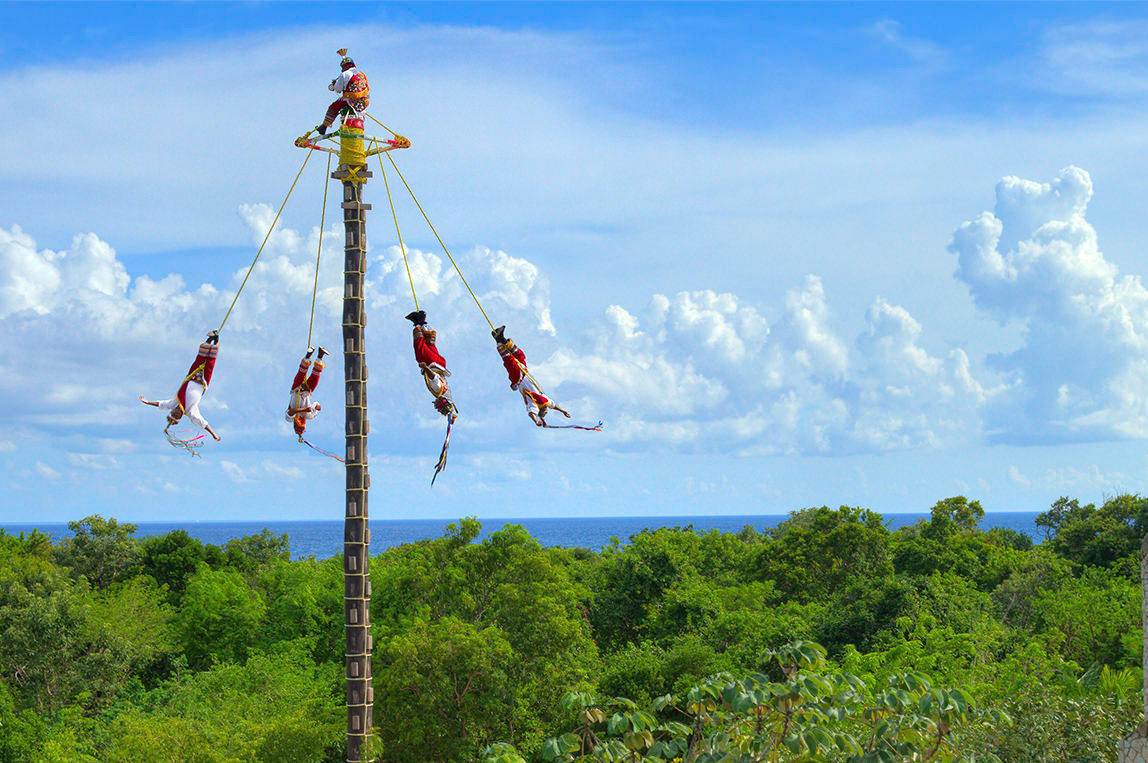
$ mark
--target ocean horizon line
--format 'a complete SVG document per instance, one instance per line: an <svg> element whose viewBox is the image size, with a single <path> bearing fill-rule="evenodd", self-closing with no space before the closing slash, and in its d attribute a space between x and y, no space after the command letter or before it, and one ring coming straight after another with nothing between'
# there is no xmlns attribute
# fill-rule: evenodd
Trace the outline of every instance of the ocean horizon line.
<svg viewBox="0 0 1148 763"><path fill-rule="evenodd" d="M779 514L629 516L625 515L566 517L477 517L482 527L477 540L481 541L509 525L522 526L541 546L601 550L616 541L622 542L644 531L662 528L690 528L697 533L718 532L737 533L747 526L759 531L772 529L788 519L791 513ZM202 543L222 545L233 539L259 534L265 529L276 535L287 535L291 558L307 557L327 558L343 552L343 518L314 520L161 520L133 522L139 537L154 536L182 529ZM371 524L370 552L375 555L395 546L443 537L446 526L460 518L389 519L376 517ZM1040 512L986 512L980 524L983 530L999 527L1026 533L1037 543L1039 531L1034 521ZM73 535L67 522L42 522L0 524L0 528L11 534L39 530L59 540ZM929 518L930 511L881 515L891 532Z"/></svg>
<svg viewBox="0 0 1148 763"><path fill-rule="evenodd" d="M453 522L473 516L481 522L548 521L571 521L603 519L637 521L643 520L708 519L766 518L787 517L803 510L799 509L793 511L749 514L691 514L669 515L594 514L539 516L485 516L464 514L459 516L443 517L392 518L383 516L371 516L371 521L423 523L440 521ZM114 517L120 524L127 523L138 525L170 525L175 523L198 524L250 524L264 522L279 524L307 524L319 522L344 522L344 517L292 519L268 518L233 519L187 519L175 518L142 520ZM17 519L0 521L0 529L8 524L25 527L41 523L48 525L66 525L72 521L78 521L82 518L68 520L57 520ZM869 509L880 516L913 517L929 517L930 511L907 511L885 512ZM1010 515L1036 515L1044 512L1033 510L1010 510L1006 511L986 511L984 517Z"/></svg>

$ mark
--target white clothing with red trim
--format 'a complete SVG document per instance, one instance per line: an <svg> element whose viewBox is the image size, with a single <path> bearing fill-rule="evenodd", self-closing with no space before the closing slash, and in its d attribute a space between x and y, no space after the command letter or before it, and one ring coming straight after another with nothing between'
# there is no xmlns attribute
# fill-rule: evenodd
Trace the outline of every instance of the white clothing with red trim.
<svg viewBox="0 0 1148 763"><path fill-rule="evenodd" d="M285 414L285 420L291 421L298 416L306 420L312 420L318 416L318 412L313 409L303 411L295 415L291 414L290 410L298 410L312 407L311 398L312 392L305 384L292 391L288 408Z"/></svg>
<svg viewBox="0 0 1148 763"><path fill-rule="evenodd" d="M522 378L517 386L519 391L522 395L528 414L532 414L544 416L546 412L553 403L553 401L542 393L537 386L528 375Z"/></svg>
<svg viewBox="0 0 1148 763"><path fill-rule="evenodd" d="M333 81L329 87L330 90L342 94L350 81L359 71L355 66L344 71Z"/></svg>
<svg viewBox="0 0 1148 763"><path fill-rule="evenodd" d="M423 371L424 380L431 394L435 397L449 396L449 388L448 384L441 374L435 371L432 364L427 371Z"/></svg>
<svg viewBox="0 0 1148 763"><path fill-rule="evenodd" d="M186 404L183 408L183 412L191 422L200 428L206 430L208 423L199 412L199 403L204 393L205 389L202 384L194 380L189 380L186 385L185 398ZM158 402L158 408L168 410L177 413L181 408L178 398L174 397L167 400Z"/></svg>

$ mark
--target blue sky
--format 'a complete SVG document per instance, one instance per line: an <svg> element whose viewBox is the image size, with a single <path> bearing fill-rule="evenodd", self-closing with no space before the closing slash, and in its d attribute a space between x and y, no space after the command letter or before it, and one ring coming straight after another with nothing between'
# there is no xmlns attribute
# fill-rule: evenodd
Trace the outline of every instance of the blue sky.
<svg viewBox="0 0 1148 763"><path fill-rule="evenodd" d="M340 469L296 446L282 417L286 386L304 342L323 183L322 167L312 160L228 326L204 413L225 438L192 461L161 440L162 420L134 396L169 397L204 330L217 324L303 157L290 142L321 117L343 45L372 78L372 112L414 142L396 159L489 311L527 351L534 375L582 421L606 420L605 433L535 431L508 388L484 322L411 203L397 201L422 303L437 326L462 412L447 473L427 487L442 430L414 368L405 321L411 303L378 170L372 185L369 351L374 515L392 517L779 513L810 505L850 503L888 512L925 510L939 498L964 492L992 510L1039 510L1064 493L1094 501L1111 492L1148 490L1148 291L1142 286L1142 211L1147 198L1148 13L1134 4L490 4L356 5L353 26L304 4L205 4L4 4L0 35L0 103L23 131L0 165L0 333L13 344L0 366L0 390L11 410L0 430L0 521L62 521L97 512L126 519L291 519L341 516ZM329 215L316 328L319 343L338 343L340 231ZM317 396L331 407L310 428L315 441L337 448L340 436L338 364L332 365Z"/></svg>

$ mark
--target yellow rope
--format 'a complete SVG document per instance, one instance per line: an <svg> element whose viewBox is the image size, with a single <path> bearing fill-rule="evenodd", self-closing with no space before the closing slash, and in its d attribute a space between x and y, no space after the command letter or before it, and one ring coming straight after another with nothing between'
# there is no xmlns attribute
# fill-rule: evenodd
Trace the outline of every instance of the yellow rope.
<svg viewBox="0 0 1148 763"><path fill-rule="evenodd" d="M491 329L495 328L474 292L444 243L401 172L398 168L393 159L388 152L387 158L402 181L405 187L434 234L438 242L478 307ZM545 395L543 388L538 383L523 364L515 358L513 358L525 377L530 379L541 394ZM389 201L391 196L382 159L382 154L378 154L380 167L386 185ZM399 135L368 113L366 115L397 138ZM391 205L393 216L395 213L394 206L392 200ZM412 295L414 295L413 279L411 281ZM404 263L406 261L405 247L403 248ZM401 248L403 247L401 234L399 238ZM406 269L410 280L409 264ZM414 302L418 310L417 296ZM397 216L395 222L398 231Z"/></svg>
<svg viewBox="0 0 1148 763"><path fill-rule="evenodd" d="M495 328L482 306L480 302L456 263L419 202L389 153L387 157L428 224L442 248L475 302L483 316L492 330Z"/></svg>
<svg viewBox="0 0 1148 763"><path fill-rule="evenodd" d="M378 120L368 113L364 112L371 120L375 122L388 132L392 134L396 138L400 137L399 135L384 124Z"/></svg>
<svg viewBox="0 0 1148 763"><path fill-rule="evenodd" d="M416 311L420 310L406 252L399 228L396 211L393 202L392 196L384 166L382 163L381 154L378 154L381 173L383 177L395 225L397 235L411 289ZM372 139L372 144L377 146L377 142Z"/></svg>
<svg viewBox="0 0 1148 763"><path fill-rule="evenodd" d="M325 213L332 155L328 153L328 161L324 187L323 203L315 270L315 276L313 290L313 295L308 333L307 347L310 348L312 335L314 315L317 295L317 286L325 221Z"/></svg>
<svg viewBox="0 0 1148 763"><path fill-rule="evenodd" d="M546 396L545 392L541 386L529 372L525 365L515 356L511 353L508 356L515 361L515 363L521 371L524 376L532 382L540 394ZM525 398L525 391L520 388L519 390Z"/></svg>
<svg viewBox="0 0 1148 763"><path fill-rule="evenodd" d="M416 197L392 158L388 152L387 157L428 224L442 248L475 302L493 332L495 327L489 318L471 287L439 235ZM514 359L525 377L530 379L541 394L546 395L542 387L534 378L523 364L515 358ZM381 168L383 168L381 154L379 160Z"/></svg>
<svg viewBox="0 0 1148 763"><path fill-rule="evenodd" d="M346 177L343 178L343 182L350 182L362 184L366 182L366 179L358 174L359 166L348 166L346 172Z"/></svg>
<svg viewBox="0 0 1148 763"><path fill-rule="evenodd" d="M264 247L296 185L298 180L306 166L313 152L307 150L307 154L301 167L274 219L265 237L258 250L256 255L235 296L218 330L221 333L246 283L258 260Z"/></svg>

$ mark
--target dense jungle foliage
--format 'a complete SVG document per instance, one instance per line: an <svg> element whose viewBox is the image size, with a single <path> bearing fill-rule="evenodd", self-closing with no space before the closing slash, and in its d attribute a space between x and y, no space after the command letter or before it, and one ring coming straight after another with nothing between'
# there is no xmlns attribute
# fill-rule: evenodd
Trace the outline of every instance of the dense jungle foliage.
<svg viewBox="0 0 1148 763"><path fill-rule="evenodd" d="M520 527L509 526L480 540L480 523L470 518L448 526L443 537L391 549L371 559L376 741L379 759L393 763L441 761L825 761L998 760L1006 763L1116 761L1115 743L1141 720L1139 540L1148 529L1148 498L1121 494L1096 507L1063 497L1038 519L1043 543L1007 529L980 530L983 508L961 496L939 501L927 520L891 533L877 513L854 507L802 509L774 530L698 533L689 528L648 530L602 549L543 548ZM93 516L70 524L75 536L57 544L44 534L0 534L0 763L111 761L338 761L344 759L342 558L289 560L288 537L263 534L206 546L182 531L140 538L134 526Z"/></svg>

